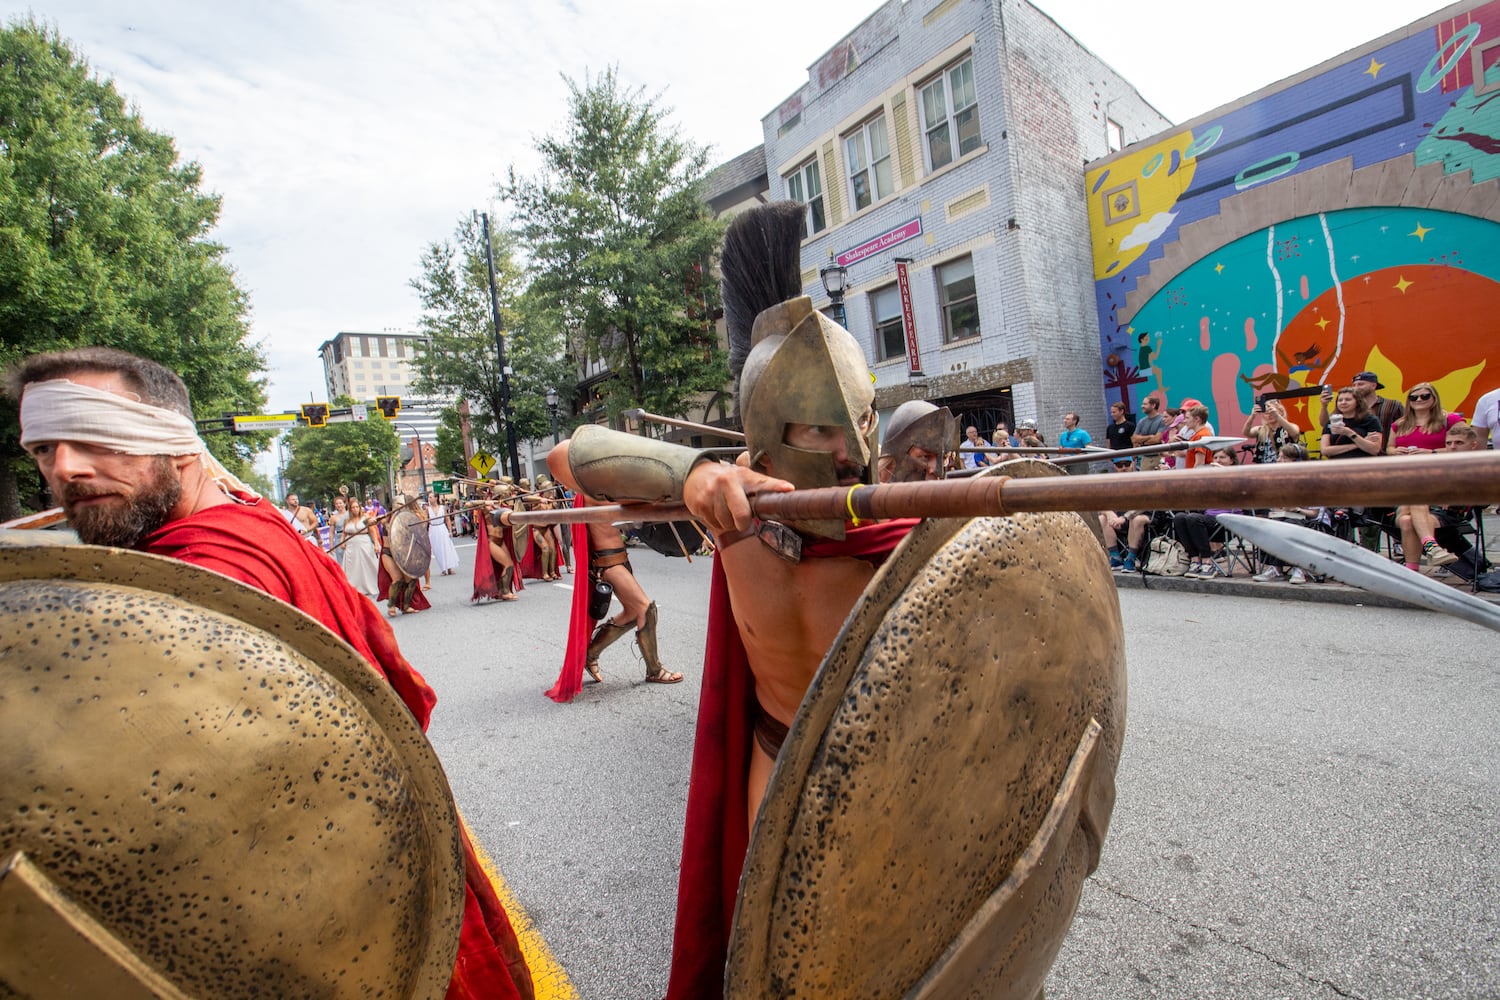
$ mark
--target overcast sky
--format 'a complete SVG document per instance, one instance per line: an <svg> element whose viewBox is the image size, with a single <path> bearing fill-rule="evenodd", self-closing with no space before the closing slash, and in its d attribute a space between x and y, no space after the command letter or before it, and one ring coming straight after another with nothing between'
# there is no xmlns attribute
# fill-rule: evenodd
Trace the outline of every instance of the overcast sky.
<svg viewBox="0 0 1500 1000"><path fill-rule="evenodd" d="M253 306L253 335L267 350L272 411L325 396L317 346L342 330L414 329L419 309L410 287L423 245L448 235L459 218L477 207L497 210L494 187L510 166L534 172L533 138L560 130L566 109L565 75L576 80L615 64L626 83L662 96L683 136L713 149L718 163L761 143L760 119L807 80L806 68L880 5L870 0L778 0L741 4L678 0L400 0L258 0L41 0L29 5L0 0L8 20L30 13L57 26L99 73L112 77L153 128L174 135L182 156L202 163L208 188L224 196L219 238ZM1262 0L1250 6L1183 0L1039 0L1038 6L1130 81L1167 117L1179 123L1411 22L1436 7L1385 0Z"/></svg>

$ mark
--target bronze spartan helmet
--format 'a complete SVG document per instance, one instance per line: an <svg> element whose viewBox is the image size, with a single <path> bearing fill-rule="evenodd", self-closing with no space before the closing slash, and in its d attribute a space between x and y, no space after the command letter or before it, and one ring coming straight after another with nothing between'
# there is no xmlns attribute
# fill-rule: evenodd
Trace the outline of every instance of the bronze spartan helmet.
<svg viewBox="0 0 1500 1000"><path fill-rule="evenodd" d="M940 458L958 445L957 419L947 407L940 407L922 400L910 400L900 405L892 414L881 443L880 457L894 459L893 482L922 481L926 476L927 470L925 464L917 462L909 456L910 448L917 447Z"/></svg>
<svg viewBox="0 0 1500 1000"><path fill-rule="evenodd" d="M463 907L463 860L453 803L440 764L412 716L390 687L343 641L289 605L207 570L139 552L47 543L42 532L7 532L0 543L0 779L0 940L24 943L0 949L0 995L106 997L441 996L453 971Z"/></svg>

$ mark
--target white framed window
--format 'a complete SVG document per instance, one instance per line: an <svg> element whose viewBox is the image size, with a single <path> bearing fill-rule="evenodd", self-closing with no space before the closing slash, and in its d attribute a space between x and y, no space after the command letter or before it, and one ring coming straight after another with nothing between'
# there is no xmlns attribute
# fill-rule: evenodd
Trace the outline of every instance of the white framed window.
<svg viewBox="0 0 1500 1000"><path fill-rule="evenodd" d="M1107 144L1109 152L1117 152L1123 149L1124 143L1123 125L1111 119L1106 118Z"/></svg>
<svg viewBox="0 0 1500 1000"><path fill-rule="evenodd" d="M970 57L944 71L920 89L920 102L928 170L936 170L981 146L980 124L972 61Z"/></svg>
<svg viewBox="0 0 1500 1000"><path fill-rule="evenodd" d="M937 266L935 270L938 282L945 345L979 336L981 332L972 256L965 256Z"/></svg>
<svg viewBox="0 0 1500 1000"><path fill-rule="evenodd" d="M827 227L822 184L818 161L814 157L798 167L794 172L785 178L789 198L805 204L807 212L807 227L808 235L818 233Z"/></svg>
<svg viewBox="0 0 1500 1000"><path fill-rule="evenodd" d="M876 358L877 362L905 356L906 347L899 287L896 283L869 292L869 300Z"/></svg>
<svg viewBox="0 0 1500 1000"><path fill-rule="evenodd" d="M894 186L886 121L883 113L865 122L856 132L845 137L846 157L852 203L855 211L861 210L893 193Z"/></svg>

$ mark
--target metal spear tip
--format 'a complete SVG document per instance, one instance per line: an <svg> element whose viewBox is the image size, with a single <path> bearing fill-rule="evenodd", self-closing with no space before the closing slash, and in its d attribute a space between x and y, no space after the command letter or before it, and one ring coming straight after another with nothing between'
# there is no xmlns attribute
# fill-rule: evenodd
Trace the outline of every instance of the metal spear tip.
<svg viewBox="0 0 1500 1000"><path fill-rule="evenodd" d="M1224 436L1213 436L1199 441L1187 442L1191 447L1204 448L1214 451L1226 450L1245 444L1249 439L1244 437Z"/></svg>
<svg viewBox="0 0 1500 1000"><path fill-rule="evenodd" d="M621 415L628 419L639 421L644 419L645 413L644 409L640 407L623 410Z"/></svg>
<svg viewBox="0 0 1500 1000"><path fill-rule="evenodd" d="M1322 532L1273 519L1223 513L1216 518L1220 524L1265 551L1289 563L1353 586L1419 606L1451 614L1477 624L1500 631L1500 609L1485 601L1437 582L1351 543Z"/></svg>

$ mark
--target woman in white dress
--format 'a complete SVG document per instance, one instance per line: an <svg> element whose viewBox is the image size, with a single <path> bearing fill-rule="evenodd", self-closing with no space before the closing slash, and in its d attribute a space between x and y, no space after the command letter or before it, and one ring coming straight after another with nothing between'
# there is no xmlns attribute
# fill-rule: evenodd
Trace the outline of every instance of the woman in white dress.
<svg viewBox="0 0 1500 1000"><path fill-rule="evenodd" d="M426 581L429 587L431 571L435 569L442 575L452 575L459 562L459 557L451 535L446 507L435 495L428 495L426 507L426 517L430 518L428 525L431 553L431 561Z"/></svg>
<svg viewBox="0 0 1500 1000"><path fill-rule="evenodd" d="M346 541L343 567L351 585L372 600L376 599L378 592L378 544L374 518L366 516L358 500L351 499L349 503L349 516L343 527Z"/></svg>

